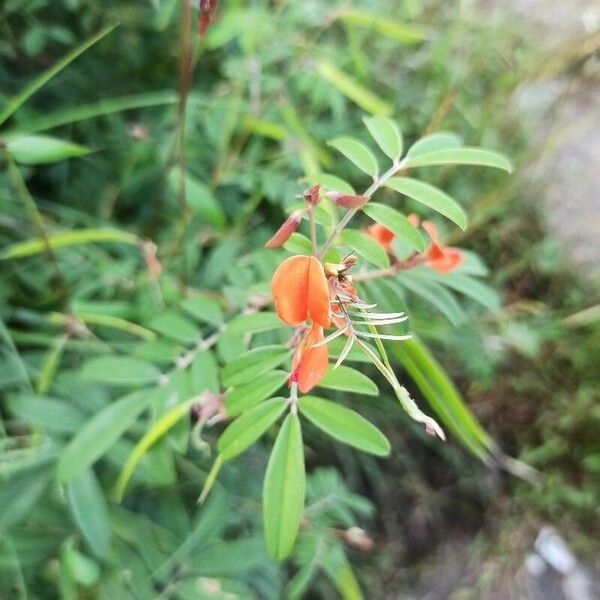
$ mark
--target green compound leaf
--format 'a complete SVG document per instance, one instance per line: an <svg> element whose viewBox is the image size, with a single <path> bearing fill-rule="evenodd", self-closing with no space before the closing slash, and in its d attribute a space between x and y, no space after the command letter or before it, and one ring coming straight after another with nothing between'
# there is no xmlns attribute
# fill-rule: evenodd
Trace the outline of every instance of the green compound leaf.
<svg viewBox="0 0 600 600"><path fill-rule="evenodd" d="M288 556L292 549L297 535L304 503L306 482L303 447L301 428L298 416L290 413L286 418L279 432L269 460L265 476L263 491L263 514L265 538L268 554L274 558L280 560Z"/></svg>
<svg viewBox="0 0 600 600"><path fill-rule="evenodd" d="M390 453L390 443L380 430L363 417L354 411L333 402L312 396L302 396L299 402L299 407L301 414L326 433L340 441L366 452L380 456L385 456Z"/></svg>

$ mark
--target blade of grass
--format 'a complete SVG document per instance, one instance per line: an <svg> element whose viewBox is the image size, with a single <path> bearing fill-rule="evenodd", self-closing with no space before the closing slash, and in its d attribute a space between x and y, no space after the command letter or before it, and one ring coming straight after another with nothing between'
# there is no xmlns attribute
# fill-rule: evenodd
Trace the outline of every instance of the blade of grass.
<svg viewBox="0 0 600 600"><path fill-rule="evenodd" d="M75 48L60 60L32 81L18 94L8 101L0 115L0 125L13 115L27 100L56 75L87 50L115 29L119 25L116 23L107 26Z"/></svg>

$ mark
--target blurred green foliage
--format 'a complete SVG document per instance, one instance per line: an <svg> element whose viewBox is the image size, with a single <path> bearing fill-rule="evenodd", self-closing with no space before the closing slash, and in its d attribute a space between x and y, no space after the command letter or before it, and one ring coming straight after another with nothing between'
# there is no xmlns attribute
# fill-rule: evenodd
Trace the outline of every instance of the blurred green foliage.
<svg viewBox="0 0 600 600"><path fill-rule="evenodd" d="M522 163L530 150L517 121L506 109L507 99L530 64L523 32L505 23L478 23L450 3L382 0L341 6L317 0L242 3L222 1L217 20L198 54L185 125L187 202L180 203L175 165L180 3L174 0L85 2L77 0L6 0L0 8L0 105L85 39L117 20L120 26L53 78L1 127L0 137L8 143L17 134L48 136L77 146L44 146L57 161L42 165L30 154L17 166L48 231L59 234L88 229L74 245L48 252L2 261L0 296L2 354L0 358L0 595L9 597L192 598L300 597L307 588L318 598L360 598L358 579L367 598L416 585L409 566L430 556L437 544L455 533L475 532L489 516L490 540L479 552L502 556L511 552L493 534L523 515L528 526L546 519L576 536L582 551L597 551L598 462L598 319L582 310L591 304L588 290L563 267L551 240L545 239L537 211L525 206L515 178L508 182L495 171L446 168L419 172L420 177L449 191L467 208L473 223L464 235L451 232L453 243L473 252L468 264L483 275L488 272L477 253L494 269L489 274L503 301L490 294L487 313L470 300L435 306L410 293L406 298L414 329L428 341L499 445L542 471L538 485L498 480L456 446L432 442L391 404L372 396L349 401L387 433L395 452L386 464L326 439L308 427L307 527L302 531L289 568L266 558L260 530L260 488L268 453L262 445L224 467L206 505L200 511L194 504L211 464L206 445L217 437L182 421L140 460L121 506L110 499L111 489L135 442L147 430L142 420L113 445L114 428L93 430L107 457L93 470L87 466L66 485L55 481L55 466L69 438L120 394L81 371L88 358L119 350L165 367L179 354L191 330L198 333L221 323L223 310L243 310L251 293L264 290L279 257L260 249L317 172L335 173L359 188L360 173L324 143L339 135L368 135L361 122L364 111L392 112L409 144L431 129L458 131L467 143L501 149ZM39 237L39 225L17 176L4 166L0 172L0 247ZM187 382L176 377L149 399L130 398L115 420L151 405L154 417L188 395ZM154 239L167 276L156 282L148 277L137 240ZM218 360L228 360L240 351L240 336L224 335L215 350ZM208 293L197 297L201 307L179 307L181 280ZM194 372L204 389L216 385L209 359ZM146 376L129 363L122 377ZM103 373L118 377L115 365L103 364ZM263 331L257 336L267 344L273 334Z"/></svg>

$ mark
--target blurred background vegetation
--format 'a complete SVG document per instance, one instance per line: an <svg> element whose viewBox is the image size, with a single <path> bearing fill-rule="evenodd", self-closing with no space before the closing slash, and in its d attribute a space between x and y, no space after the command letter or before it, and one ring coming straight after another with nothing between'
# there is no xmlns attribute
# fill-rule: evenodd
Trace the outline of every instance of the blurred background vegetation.
<svg viewBox="0 0 600 600"><path fill-rule="evenodd" d="M519 86L539 75L547 61L524 24L503 13L487 18L471 3L405 0L350 3L222 0L217 19L194 56L197 62L185 123L188 202L180 203L175 172L180 2L173 0L83 2L77 0L5 0L0 7L0 100L2 104L77 45L111 22L121 24L45 85L0 128L0 137L8 142L15 132L55 136L93 150L82 156L44 164L24 158L16 175L4 161L0 174L0 246L39 236L39 224L18 181L22 175L49 232L111 226L157 243L162 268L180 276L150 281L138 249L126 244L83 243L54 253L1 261L0 296L2 351L0 366L0 598L161 598L280 597L298 567L308 580L291 582L316 598L357 597L355 577L367 598L419 597L452 598L509 597L541 525L554 525L582 560L598 570L600 445L598 401L600 340L596 286L573 270L550 233L535 189L523 190L527 168L541 153L511 100ZM211 291L230 308L243 308L255 282L268 280L277 259L261 249L301 191L323 170L362 186L351 167L325 145L334 136L363 132L361 117L374 108L393 115L411 142L427 131L457 131L467 143L501 150L518 165L512 177L485 170L443 168L427 176L461 199L473 222L464 234L448 230L448 241L479 254L489 269L488 280L501 297L501 309L484 313L467 303L458 315L419 302L413 321L460 388L474 413L505 451L541 471L534 486L479 463L453 442L442 446L375 398L361 407L390 438L394 452L388 461L376 461L307 433L311 448L308 499L315 515L313 527L302 535L291 568L266 559L256 509L267 451L257 448L222 472L223 486L201 511L194 504L210 463L200 439L187 455L170 452L183 438L163 440L147 454L134 478L136 489L119 505L103 501L134 442L126 437L112 447L101 467L66 486L55 484L52 466L65 440L112 397L105 387L82 382L77 376L84 357L132 343L131 331L120 331L111 318L149 326L159 305L178 299L180 282ZM176 344L136 343L137 355L167 362L178 354ZM89 320L90 336L70 335L66 313L104 315L110 322ZM583 70L588 56L566 56L554 72ZM38 395L68 399L68 404L40 402ZM234 339L219 346L220 357L233 352ZM168 334L178 324L162 324Z"/></svg>

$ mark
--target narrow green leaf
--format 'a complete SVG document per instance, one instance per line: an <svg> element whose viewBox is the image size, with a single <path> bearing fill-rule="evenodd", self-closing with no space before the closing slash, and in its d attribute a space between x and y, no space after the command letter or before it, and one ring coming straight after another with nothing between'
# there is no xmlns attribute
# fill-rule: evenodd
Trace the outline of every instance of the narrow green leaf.
<svg viewBox="0 0 600 600"><path fill-rule="evenodd" d="M376 16L370 12L351 9L341 11L340 19L348 24L366 28L388 37L399 42L408 44L417 43L425 39L426 37L423 29L417 26L404 24L391 18L388 13L383 17Z"/></svg>
<svg viewBox="0 0 600 600"><path fill-rule="evenodd" d="M230 321L227 326L228 333L234 334L257 333L276 329L281 327L282 323L274 312L260 312L252 314L241 314Z"/></svg>
<svg viewBox="0 0 600 600"><path fill-rule="evenodd" d="M411 146L407 153L407 158L415 157L427 153L439 150L458 148L462 146L462 140L456 135L452 133L439 132L425 136L420 139Z"/></svg>
<svg viewBox="0 0 600 600"><path fill-rule="evenodd" d="M68 339L68 335L61 335L47 352L42 362L39 375L36 384L36 391L40 394L44 394L50 389L63 352L64 347Z"/></svg>
<svg viewBox="0 0 600 600"><path fill-rule="evenodd" d="M219 392L219 369L214 354L209 350L204 351L199 351L196 355L190 367L191 391L196 395L206 391L217 393Z"/></svg>
<svg viewBox="0 0 600 600"><path fill-rule="evenodd" d="M380 268L386 268L390 265L388 256L379 243L374 240L362 232L354 229L345 229L340 236L342 242L347 245L363 258L369 262Z"/></svg>
<svg viewBox="0 0 600 600"><path fill-rule="evenodd" d="M87 325L98 325L120 330L149 341L153 341L156 337L155 333L137 324L115 316L104 314L98 314L86 312L73 311L73 315L84 322Z"/></svg>
<svg viewBox="0 0 600 600"><path fill-rule="evenodd" d="M8 101L0 115L0 125L3 123L24 103L38 90L42 87L58 73L89 48L111 32L118 24L111 24L103 29L75 48L64 57L23 88L21 92Z"/></svg>
<svg viewBox="0 0 600 600"><path fill-rule="evenodd" d="M501 304L500 298L497 292L493 288L470 276L461 274L455 272L442 274L432 271L428 271L427 276L432 278L439 283L448 287L469 297L486 308L491 312L496 312L500 310Z"/></svg>
<svg viewBox="0 0 600 600"><path fill-rule="evenodd" d="M189 400L170 409L155 422L151 426L137 443L129 455L119 475L115 485L114 496L119 503L123 496L126 487L137 465L149 449L171 429L183 418L189 415L190 408L197 400Z"/></svg>
<svg viewBox="0 0 600 600"><path fill-rule="evenodd" d="M420 340L414 338L400 344L394 344L392 348L393 353L406 369L408 373L439 418L464 446L476 456L484 460L495 447L494 442L477 421L441 365L436 360Z"/></svg>
<svg viewBox="0 0 600 600"><path fill-rule="evenodd" d="M83 380L114 385L140 385L157 381L161 374L159 370L152 364L137 358L126 356L101 356L93 358L86 362L81 370L80 376Z"/></svg>
<svg viewBox="0 0 600 600"><path fill-rule="evenodd" d="M200 339L200 331L193 322L175 312L169 311L163 311L149 322L149 327L168 338L187 345L195 343Z"/></svg>
<svg viewBox="0 0 600 600"><path fill-rule="evenodd" d="M409 177L393 177L386 182L385 186L409 197L429 207L443 215L455 223L462 229L466 229L468 222L468 218L466 213L460 205L452 198L444 192L431 185Z"/></svg>
<svg viewBox="0 0 600 600"><path fill-rule="evenodd" d="M339 69L331 61L321 60L316 63L317 71L321 77L330 83L344 95L359 106L371 114L389 116L393 110L391 105L360 84L355 80Z"/></svg>
<svg viewBox="0 0 600 600"><path fill-rule="evenodd" d="M66 433L72 433L80 428L85 423L85 417L81 410L67 401L34 394L22 394L8 398L8 405L10 412L25 423L39 427L51 432Z"/></svg>
<svg viewBox="0 0 600 600"><path fill-rule="evenodd" d="M403 273L399 283L404 287L416 295L426 300L436 308L447 318L450 323L456 327L467 320L467 315L456 300L452 293L434 281L419 277L415 273Z"/></svg>
<svg viewBox="0 0 600 600"><path fill-rule="evenodd" d="M419 252L425 251L425 240L419 231L409 223L406 217L391 207L370 201L362 207L362 211L374 220L392 231L399 237L407 242Z"/></svg>
<svg viewBox="0 0 600 600"><path fill-rule="evenodd" d="M109 550L110 536L111 529L109 519L108 510L102 489L100 487L93 471L88 467L67 484L67 497L76 523L92 553L99 558L106 558Z"/></svg>
<svg viewBox="0 0 600 600"><path fill-rule="evenodd" d="M16 162L23 164L44 164L56 162L74 157L82 156L88 154L91 150L83 146L49 136L41 135L34 135L22 134L9 138L5 140L7 150Z"/></svg>
<svg viewBox="0 0 600 600"><path fill-rule="evenodd" d="M265 373L277 367L289 357L290 352L287 348L277 345L272 345L253 349L234 358L226 364L222 371L222 382L225 387L233 387L247 383Z"/></svg>
<svg viewBox="0 0 600 600"><path fill-rule="evenodd" d="M304 503L306 480L302 437L300 424L297 414L288 414L279 432L269 460L265 476L263 491L263 515L266 545L269 554L274 558L280 560L288 556L293 547L299 526Z"/></svg>
<svg viewBox="0 0 600 600"><path fill-rule="evenodd" d="M328 142L328 145L336 149L360 169L375 178L378 173L378 167L376 159L370 149L359 141L349 137L339 137Z"/></svg>
<svg viewBox="0 0 600 600"><path fill-rule="evenodd" d="M376 396L379 392L376 384L365 375L359 371L347 366L342 365L334 369L330 366L323 379L319 382L318 387L351 392Z"/></svg>
<svg viewBox="0 0 600 600"><path fill-rule="evenodd" d="M257 379L243 385L236 387L227 394L224 400L224 404L228 415L233 416L237 415L253 407L276 392L286 381L288 377L288 373L281 371L272 371L262 375Z"/></svg>
<svg viewBox="0 0 600 600"><path fill-rule="evenodd" d="M394 161L399 159L402 154L403 146L403 142L401 133L398 127L394 121L386 117L379 116L363 118L363 120L371 135L379 146L388 157Z"/></svg>
<svg viewBox="0 0 600 600"><path fill-rule="evenodd" d="M139 242L138 238L134 235L127 232L114 229L82 229L70 231L55 233L48 235L48 242L51 248L55 249L71 245L87 244L94 242L118 242L135 245ZM12 258L21 258L31 256L45 251L45 245L44 240L36 238L9 245L0 253L0 260Z"/></svg>
<svg viewBox="0 0 600 600"><path fill-rule="evenodd" d="M219 303L215 300L202 296L193 296L181 302L180 308L197 320L203 322L215 325L220 325L224 319L223 312Z"/></svg>
<svg viewBox="0 0 600 600"><path fill-rule="evenodd" d="M514 165L502 154L492 151L477 148L463 147L465 148L445 149L437 150L416 155L410 156L405 166L409 168L439 165L453 164L494 167L511 173Z"/></svg>
<svg viewBox="0 0 600 600"><path fill-rule="evenodd" d="M311 396L302 396L299 402L300 412L316 426L338 440L366 452L385 457L390 451L390 444L382 432L367 420L354 411L334 402Z"/></svg>
<svg viewBox="0 0 600 600"><path fill-rule="evenodd" d="M169 91L153 92L116 98L107 98L93 104L72 106L29 119L20 125L18 129L28 133L33 133L52 129L60 126L94 118L100 116L141 108L175 104L178 98L177 92ZM9 134L17 132L12 129Z"/></svg>
<svg viewBox="0 0 600 600"><path fill-rule="evenodd" d="M285 398L274 398L258 405L239 416L225 429L219 438L217 446L220 454L224 460L229 460L237 456L244 451L262 436L277 420L286 408Z"/></svg>
<svg viewBox="0 0 600 600"><path fill-rule="evenodd" d="M78 432L62 452L57 466L57 476L60 481L68 481L75 477L104 454L136 420L139 415L151 402L151 393L147 390L139 390L112 403L93 416Z"/></svg>

